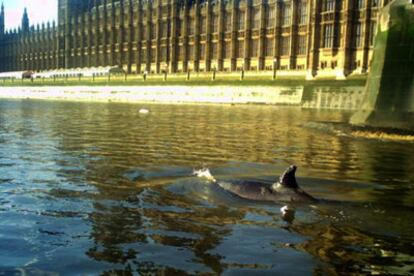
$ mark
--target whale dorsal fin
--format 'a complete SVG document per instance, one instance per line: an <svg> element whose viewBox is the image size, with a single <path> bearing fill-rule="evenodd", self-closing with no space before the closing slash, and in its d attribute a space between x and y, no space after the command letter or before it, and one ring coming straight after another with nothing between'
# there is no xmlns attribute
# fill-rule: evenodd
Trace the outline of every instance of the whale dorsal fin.
<svg viewBox="0 0 414 276"><path fill-rule="evenodd" d="M281 175L277 184L287 188L297 189L299 187L296 180L295 174L297 167L294 165L292 165L288 167L282 175Z"/></svg>

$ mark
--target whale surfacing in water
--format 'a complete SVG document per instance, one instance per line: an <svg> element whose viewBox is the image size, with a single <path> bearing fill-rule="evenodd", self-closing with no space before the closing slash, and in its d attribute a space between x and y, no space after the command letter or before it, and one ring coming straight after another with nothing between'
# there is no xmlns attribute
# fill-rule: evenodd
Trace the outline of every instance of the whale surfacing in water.
<svg viewBox="0 0 414 276"><path fill-rule="evenodd" d="M219 181L213 180L216 184L225 190L245 199L258 201L281 202L317 202L317 199L316 199L307 193L298 186L295 175L297 167L292 165L284 172L277 182L271 185L259 182L251 181Z"/></svg>

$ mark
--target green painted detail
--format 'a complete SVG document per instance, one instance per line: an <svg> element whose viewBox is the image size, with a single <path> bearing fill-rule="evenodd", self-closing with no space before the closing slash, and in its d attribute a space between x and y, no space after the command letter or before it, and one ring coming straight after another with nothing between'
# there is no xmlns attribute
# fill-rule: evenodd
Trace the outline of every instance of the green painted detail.
<svg viewBox="0 0 414 276"><path fill-rule="evenodd" d="M355 114L351 119L351 124L364 125L378 127L386 127L410 129L414 129L414 5L406 0L395 0L385 7L381 12L375 44L373 58L365 89L365 96L360 111Z"/></svg>

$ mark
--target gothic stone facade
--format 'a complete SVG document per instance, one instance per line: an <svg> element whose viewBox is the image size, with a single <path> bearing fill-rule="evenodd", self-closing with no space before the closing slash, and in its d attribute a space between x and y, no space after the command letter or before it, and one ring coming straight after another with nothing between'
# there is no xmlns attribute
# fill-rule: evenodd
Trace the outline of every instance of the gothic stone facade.
<svg viewBox="0 0 414 276"><path fill-rule="evenodd" d="M77 68L107 66L121 66L129 73L141 73L145 71L157 73L167 69L171 72L204 71L271 70L275 67L287 73L315 76L319 75L346 76L352 73L362 73L367 71L372 53L372 46L376 28L378 11L388 0L182 0L58 0L58 23L30 26L26 11L23 17L21 29L4 32L4 8L0 13L0 72L29 70L38 71L66 68Z"/></svg>

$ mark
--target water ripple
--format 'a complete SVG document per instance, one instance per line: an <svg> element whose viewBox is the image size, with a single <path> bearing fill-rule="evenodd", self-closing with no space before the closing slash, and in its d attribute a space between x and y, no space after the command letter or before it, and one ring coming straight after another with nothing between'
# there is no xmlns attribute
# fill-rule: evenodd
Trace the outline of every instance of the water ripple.
<svg viewBox="0 0 414 276"><path fill-rule="evenodd" d="M412 251L414 226L411 218L414 205L414 148L408 143L354 138L302 126L309 121L345 122L351 114L344 112L318 112L296 108L267 106L163 105L96 104L82 103L0 100L0 274L21 271L30 274L134 274L240 274L247 273L308 275L317 272L323 274L404 274L413 272ZM324 202L316 207L297 205L296 220L290 226L279 217L280 204L256 203L242 200L192 176L193 169L207 166L217 179L251 179L272 184L286 166L292 163L299 165L298 179L302 187ZM151 110L150 116L139 116L139 109L144 107Z"/></svg>

